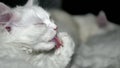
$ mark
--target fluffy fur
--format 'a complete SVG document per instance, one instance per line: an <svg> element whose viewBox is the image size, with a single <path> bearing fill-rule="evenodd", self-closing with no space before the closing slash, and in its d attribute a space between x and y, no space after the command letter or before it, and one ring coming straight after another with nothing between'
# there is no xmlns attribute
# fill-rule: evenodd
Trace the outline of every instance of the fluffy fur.
<svg viewBox="0 0 120 68"><path fill-rule="evenodd" d="M62 10L58 9L52 9L48 11L50 12L48 13L50 13L52 18L54 19L55 23L55 25L56 23L58 27L58 31L62 31L63 33L63 31L69 33L70 35L73 39L75 43L75 48L76 46L75 50L77 50L77 46L79 46L81 41L80 40L78 36L79 36L79 31L78 33L79 28L78 30L79 27L72 17L73 16L68 13ZM67 67L68 68L71 66L71 61Z"/></svg>
<svg viewBox="0 0 120 68"><path fill-rule="evenodd" d="M50 16L48 12L47 12L43 9L42 8L35 5L33 5L33 0L29 0L27 4L24 6L19 6L15 8L12 9L2 3L0 3L0 10L1 8L0 15L0 44L0 57L8 57L13 58L17 57L18 59L22 59L29 63L30 63L37 66L41 68L65 68L71 59L71 57L74 51L74 43L70 36L66 33L65 32L57 33L57 29L56 31L57 26L54 24L53 20L50 19ZM61 39L63 47L62 46L56 50L55 47L57 45L58 41L54 40L54 38L57 36L57 39L58 37L60 42Z"/></svg>
<svg viewBox="0 0 120 68"><path fill-rule="evenodd" d="M0 58L0 68L39 68L36 66L32 65L29 63L25 61L20 59L17 59L13 58L15 59L9 58L8 58L2 57L4 58Z"/></svg>

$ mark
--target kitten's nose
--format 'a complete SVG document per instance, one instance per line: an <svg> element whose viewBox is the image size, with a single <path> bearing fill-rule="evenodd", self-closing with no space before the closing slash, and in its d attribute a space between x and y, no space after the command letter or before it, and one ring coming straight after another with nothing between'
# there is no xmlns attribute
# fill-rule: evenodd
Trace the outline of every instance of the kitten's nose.
<svg viewBox="0 0 120 68"><path fill-rule="evenodd" d="M55 23L48 20L45 21L45 22L47 26L54 29L55 30L59 29L58 28L56 24L53 24Z"/></svg>
<svg viewBox="0 0 120 68"><path fill-rule="evenodd" d="M56 24L52 23L48 26L54 29L55 30L59 29L58 28Z"/></svg>
<svg viewBox="0 0 120 68"><path fill-rule="evenodd" d="M55 28L53 29L56 30L59 28L57 27Z"/></svg>

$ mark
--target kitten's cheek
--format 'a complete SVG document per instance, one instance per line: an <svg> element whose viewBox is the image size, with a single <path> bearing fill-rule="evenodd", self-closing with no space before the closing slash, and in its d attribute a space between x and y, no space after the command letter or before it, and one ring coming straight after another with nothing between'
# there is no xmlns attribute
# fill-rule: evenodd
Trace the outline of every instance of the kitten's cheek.
<svg viewBox="0 0 120 68"><path fill-rule="evenodd" d="M41 39L44 41L48 42L54 38L56 34L56 31L52 30L48 30L45 34L44 37L43 35Z"/></svg>

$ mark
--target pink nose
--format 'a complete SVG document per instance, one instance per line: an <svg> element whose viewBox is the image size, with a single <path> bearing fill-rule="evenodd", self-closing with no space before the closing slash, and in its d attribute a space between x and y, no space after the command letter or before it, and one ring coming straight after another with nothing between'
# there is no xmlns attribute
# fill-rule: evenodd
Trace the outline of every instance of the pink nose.
<svg viewBox="0 0 120 68"><path fill-rule="evenodd" d="M10 26L6 26L5 28L9 33L11 31L11 27Z"/></svg>
<svg viewBox="0 0 120 68"><path fill-rule="evenodd" d="M57 27L55 28L53 29L56 30L59 28Z"/></svg>

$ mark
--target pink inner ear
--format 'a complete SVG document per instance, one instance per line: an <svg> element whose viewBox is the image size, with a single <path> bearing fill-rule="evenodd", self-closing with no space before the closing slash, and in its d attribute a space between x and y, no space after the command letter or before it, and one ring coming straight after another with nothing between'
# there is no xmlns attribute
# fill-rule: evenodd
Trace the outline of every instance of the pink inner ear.
<svg viewBox="0 0 120 68"><path fill-rule="evenodd" d="M99 27L106 27L108 22L105 14L103 11L101 11L98 16L97 19L97 23Z"/></svg>

